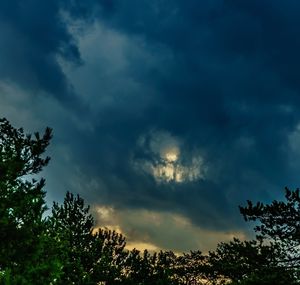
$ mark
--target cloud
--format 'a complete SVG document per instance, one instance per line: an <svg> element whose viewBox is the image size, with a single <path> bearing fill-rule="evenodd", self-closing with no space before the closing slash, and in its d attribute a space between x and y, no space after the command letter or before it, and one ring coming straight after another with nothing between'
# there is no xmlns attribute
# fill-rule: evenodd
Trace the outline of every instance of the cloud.
<svg viewBox="0 0 300 285"><path fill-rule="evenodd" d="M72 36L69 32L66 25L60 15L60 8L59 1L52 1L48 3L42 3L38 1L33 1L22 3L16 0L8 2L1 2L0 7L0 30L2 35L0 61L0 78L13 81L33 94L42 91L46 92L54 96L60 100L67 100L70 102L75 95L58 62L58 56L77 64L80 62L80 54Z"/></svg>
<svg viewBox="0 0 300 285"><path fill-rule="evenodd" d="M184 148L184 144L178 140L180 139L173 137L169 132L151 130L149 134L141 136L138 141L138 151L146 156L145 158L135 157L132 162L137 171L141 170L153 176L158 183L170 182L181 183L188 181L192 181L201 179L205 179L205 174L207 170L207 166L205 166L203 159L197 152L188 153Z"/></svg>
<svg viewBox="0 0 300 285"><path fill-rule="evenodd" d="M234 0L192 1L164 0L154 1L134 0L129 4L119 0L55 1L44 3L35 0L24 3L13 1L0 3L0 30L2 37L0 45L0 85L1 99L0 112L19 126L23 126L30 131L48 125L54 128L55 137L51 148L52 162L46 171L48 192L55 199L60 199L66 190L78 192L89 202L109 205L115 209L142 214L144 210L164 216L163 220L175 225L172 217L180 217L189 221L190 226L179 227L178 231L195 231L193 227L200 229L206 233L243 231L244 226L236 207L247 199L267 201L279 196L284 185L299 185L298 164L294 157L298 157L299 91L298 69L299 63L298 11L299 5L297 1L240 1ZM153 244L154 236L151 232L151 238L138 241ZM155 240L155 246L162 247L164 242ZM145 214L143 224L152 220ZM197 245L189 240L191 246Z"/></svg>
<svg viewBox="0 0 300 285"><path fill-rule="evenodd" d="M121 210L105 205L98 205L93 208L97 222L97 226L106 227L119 232L126 236L128 249L136 248L140 250L147 248L150 250L157 250L161 249L168 250L173 250L178 253L188 252L190 250L201 250L206 251L215 249L216 245L221 241L228 241L235 237L242 239L246 238L246 233L239 231L229 231L207 230L193 225L189 219L183 216L171 212L159 211L153 211L145 209L133 210L127 209Z"/></svg>

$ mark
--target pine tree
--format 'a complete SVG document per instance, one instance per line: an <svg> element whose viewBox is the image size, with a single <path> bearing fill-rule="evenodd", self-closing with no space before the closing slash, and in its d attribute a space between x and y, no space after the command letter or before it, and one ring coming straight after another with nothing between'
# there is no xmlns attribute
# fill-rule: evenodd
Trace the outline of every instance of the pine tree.
<svg viewBox="0 0 300 285"><path fill-rule="evenodd" d="M105 281L111 284L118 283L118 280L121 280L122 262L126 254L124 250L125 244L125 238L121 235L113 231L106 229L94 229L94 220L89 212L90 207L85 205L84 201L79 195L75 196L68 191L62 205L54 203L52 210L52 215L49 220L49 226L50 234L59 246L59 253L60 258L63 262L63 273L57 284L96 284L101 281Z"/></svg>
<svg viewBox="0 0 300 285"><path fill-rule="evenodd" d="M22 128L18 129L14 128L6 119L0 119L0 273L0 280L6 280L5 283L16 284L44 284L49 283L55 279L58 274L59 268L59 262L54 258L49 258L48 246L51 242L47 237L45 220L43 218L43 214L46 209L44 188L45 183L44 179L36 180L33 176L37 174L48 164L50 157L42 157L51 139L51 129L47 128L42 136L38 133L34 133L34 139L31 134L25 135Z"/></svg>

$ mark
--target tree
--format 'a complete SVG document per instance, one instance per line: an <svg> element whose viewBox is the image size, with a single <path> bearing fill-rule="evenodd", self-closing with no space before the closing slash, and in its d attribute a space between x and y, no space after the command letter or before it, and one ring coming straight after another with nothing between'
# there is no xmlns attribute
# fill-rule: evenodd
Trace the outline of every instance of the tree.
<svg viewBox="0 0 300 285"><path fill-rule="evenodd" d="M248 241L240 241L236 239L228 243L220 243L215 252L210 252L207 261L210 267L210 278L212 281L217 280L222 283L227 284L259 285L284 284L299 284L300 254L300 203L299 190L291 191L286 188L285 201L274 201L270 204L266 204L259 202L254 205L251 201L247 201L247 207L240 207L240 211L246 221L253 221L257 223L254 229L257 234L256 240Z"/></svg>
<svg viewBox="0 0 300 285"><path fill-rule="evenodd" d="M179 284L174 274L174 268L176 257L173 252L169 252L161 251L157 253L150 254L146 249L142 252L135 249L131 250L128 256L125 269L126 277L122 284L131 285L135 284L142 285L166 285Z"/></svg>
<svg viewBox="0 0 300 285"><path fill-rule="evenodd" d="M174 279L180 284L187 284L185 285L194 284L205 284L201 281L207 281L209 276L210 268L207 260L207 256L203 255L200 251L191 251L191 252L180 255L176 257L175 262L173 273Z"/></svg>
<svg viewBox="0 0 300 285"><path fill-rule="evenodd" d="M52 215L49 219L49 224L50 234L55 241L59 244L59 255L63 263L63 273L57 284L97 284L101 281L105 281L111 284L121 279L121 264L124 256L125 238L116 232L105 229L94 229L94 220L89 211L90 207L85 205L84 201L79 195L75 196L68 191L62 205L54 203L52 210Z"/></svg>
<svg viewBox="0 0 300 285"><path fill-rule="evenodd" d="M282 257L282 250L274 243L264 244L261 240L241 241L235 238L230 243L220 243L215 251L209 253L207 261L210 268L210 273L208 276L211 281L218 280L220 284L254 284L252 285L294 284L293 274L278 266L277 259Z"/></svg>
<svg viewBox="0 0 300 285"><path fill-rule="evenodd" d="M102 281L106 281L108 285L115 284L121 284L124 279L124 274L125 264L128 256L128 252L129 251L125 250L126 242L125 237L121 234L113 230L99 228L94 235L93 249L94 257L94 265L92 273L93 280Z"/></svg>
<svg viewBox="0 0 300 285"><path fill-rule="evenodd" d="M55 240L58 246L58 253L63 265L62 274L59 280L58 284L84 284L86 278L88 278L88 272L90 265L89 254L92 238L93 217L88 214L89 207L85 207L83 199L78 196L76 198L72 193L67 192L63 205L59 206L55 201L52 208L52 216L48 219L50 237Z"/></svg>
<svg viewBox="0 0 300 285"><path fill-rule="evenodd" d="M285 197L286 201L278 201L274 200L271 204L265 204L258 201L254 206L251 201L247 201L247 207L240 207L240 211L246 221L251 221L258 222L254 229L257 234L257 238L260 240L270 241L280 249L282 253L276 260L278 266L292 273L295 278L299 280L300 274L299 272L300 268L300 200L299 189L292 191L287 188L285 190Z"/></svg>
<svg viewBox="0 0 300 285"><path fill-rule="evenodd" d="M46 209L44 188L45 183L44 179L37 180L32 177L38 173L49 163L50 157L42 157L49 143L52 136L51 129L47 128L42 136L36 131L33 139L31 134L25 134L22 128L18 129L14 128L6 119L0 119L0 273L1 271L0 280L5 280L11 284L32 284L33 279L35 284L48 284L55 279L58 273L59 265L57 259L48 259L47 247L51 241L47 239L45 222L42 216Z"/></svg>

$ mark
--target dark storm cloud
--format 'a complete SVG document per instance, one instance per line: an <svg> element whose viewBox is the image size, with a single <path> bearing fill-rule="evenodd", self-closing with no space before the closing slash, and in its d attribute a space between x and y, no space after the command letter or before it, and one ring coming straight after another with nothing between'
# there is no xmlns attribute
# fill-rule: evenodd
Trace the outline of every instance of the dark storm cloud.
<svg viewBox="0 0 300 285"><path fill-rule="evenodd" d="M294 129L299 120L297 109L299 105L298 93L300 85L296 77L300 58L298 53L299 47L298 32L299 22L296 11L300 8L298 2L290 1L284 4L278 1L213 1L208 4L197 1L184 2L180 1L133 1L130 6L123 1L111 1L108 14L104 8L100 19L107 25L132 37L141 38L154 57L159 58L162 50L171 57L150 69L132 59L129 71L136 80L154 86L157 91L157 96L141 118L136 116L134 110L129 113L123 110L116 109L116 113L108 111L110 119L99 127L99 133L108 133L116 140L113 149L116 165L111 166L107 172L116 174L125 184L119 185L111 180L114 201L137 206L147 204L147 207L166 207L180 209L200 224L206 223L215 226L225 225L229 218L238 213L230 209L247 198L267 199L293 179L289 174L287 157L288 149L288 136ZM154 127L158 129L166 130L185 140L187 147L202 147L205 158L213 169L208 180L180 185L156 185L154 181L137 175L128 163L130 155L134 150L134 142L140 134ZM103 139L103 150L112 146ZM222 219L217 215L221 213L225 214Z"/></svg>
<svg viewBox="0 0 300 285"><path fill-rule="evenodd" d="M73 21L82 20L86 29L96 22L102 27L123 37L121 43L125 45L120 52L125 59L126 65L116 72L111 67L113 60L94 63L92 71L86 71L86 78L94 78L94 95L88 104L100 107L89 114L84 114L90 121L92 131L81 130L74 136L78 139L69 144L74 156L72 163L78 165L86 172L82 179L95 179L95 192L86 195L120 207L147 208L176 211L189 217L193 222L208 228L232 228L239 223L236 205L247 199L272 199L284 185L297 182L297 178L291 176L289 157L289 137L300 120L298 113L300 82L297 78L300 60L299 20L298 13L300 6L297 1L240 1L236 0L192 1L161 0L155 1L136 0L130 1L48 1L47 2L33 1L24 3L20 1L0 2L0 28L3 39L0 43L0 75L33 90L39 89L44 90L63 100L75 96L69 74L65 74L57 58L77 64L82 62L76 36L68 30L68 24L61 15L65 12ZM151 155L139 147L138 140L153 130L168 132L182 142L182 152L186 159L192 159L193 153L199 151L209 170L203 179L181 183L158 183L148 172L137 171L133 162L151 160ZM83 102L92 91L76 91ZM113 98L111 103L102 107L105 96ZM107 50L99 49L104 53L111 53L109 44ZM92 73L96 70L100 74L98 78ZM130 96L132 90L138 94Z"/></svg>
<svg viewBox="0 0 300 285"><path fill-rule="evenodd" d="M53 95L62 100L66 98L70 99L72 93L72 89L65 76L58 61L58 56L77 65L80 61L80 57L78 49L74 40L68 31L66 24L60 16L60 11L59 1L50 1L44 2L32 0L33 1L14 1L0 1L0 28L1 32L0 75L1 79L11 80L25 88L37 92L43 90Z"/></svg>

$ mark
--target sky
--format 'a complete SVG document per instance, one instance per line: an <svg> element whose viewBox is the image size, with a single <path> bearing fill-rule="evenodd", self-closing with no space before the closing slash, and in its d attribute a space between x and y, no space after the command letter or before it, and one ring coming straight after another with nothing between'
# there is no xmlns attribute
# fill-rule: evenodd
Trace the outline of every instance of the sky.
<svg viewBox="0 0 300 285"><path fill-rule="evenodd" d="M42 1L0 0L0 117L6 117L15 127L24 127L27 132L42 131L48 126L53 128L54 137L47 153L53 158L41 175L46 178L47 202L62 201L67 190L80 194L91 207L98 226L116 229L127 237L128 248L157 250L162 249L184 252L198 249L204 252L215 248L218 242L230 240L234 236L242 239L249 237L249 227L239 214L238 205L245 205L247 199L266 202L282 198L285 185L293 189L299 186L300 152L300 85L299 74L300 58L299 15L300 3L296 0L214 0L206 1L156 0L152 1L140 0L60 0Z"/></svg>

